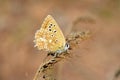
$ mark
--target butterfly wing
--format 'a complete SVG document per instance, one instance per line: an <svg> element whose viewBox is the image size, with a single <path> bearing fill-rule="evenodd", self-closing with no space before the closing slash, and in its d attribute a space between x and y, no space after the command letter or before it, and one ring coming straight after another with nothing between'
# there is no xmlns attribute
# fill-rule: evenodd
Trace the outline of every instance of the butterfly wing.
<svg viewBox="0 0 120 80"><path fill-rule="evenodd" d="M42 25L40 30L38 30L35 34L35 41L36 45L35 46L39 47L37 48L41 50L45 50L49 51L54 52L58 50L63 49L65 45L65 39L63 34L61 30L56 22L52 16L48 15L45 19Z"/></svg>

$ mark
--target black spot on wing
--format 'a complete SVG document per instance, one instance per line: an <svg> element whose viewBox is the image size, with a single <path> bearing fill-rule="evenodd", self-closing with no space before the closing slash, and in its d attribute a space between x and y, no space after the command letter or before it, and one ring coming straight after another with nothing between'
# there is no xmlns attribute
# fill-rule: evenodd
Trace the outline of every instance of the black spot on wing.
<svg viewBox="0 0 120 80"><path fill-rule="evenodd" d="M52 32L56 33L58 31L55 30Z"/></svg>
<svg viewBox="0 0 120 80"><path fill-rule="evenodd" d="M51 28L51 26L48 27Z"/></svg>
<svg viewBox="0 0 120 80"><path fill-rule="evenodd" d="M52 23L49 25L52 26Z"/></svg>
<svg viewBox="0 0 120 80"><path fill-rule="evenodd" d="M53 37L55 35L52 34L51 36Z"/></svg>
<svg viewBox="0 0 120 80"><path fill-rule="evenodd" d="M52 31L50 28L49 31Z"/></svg>
<svg viewBox="0 0 120 80"><path fill-rule="evenodd" d="M56 43L59 41L56 39L55 42Z"/></svg>

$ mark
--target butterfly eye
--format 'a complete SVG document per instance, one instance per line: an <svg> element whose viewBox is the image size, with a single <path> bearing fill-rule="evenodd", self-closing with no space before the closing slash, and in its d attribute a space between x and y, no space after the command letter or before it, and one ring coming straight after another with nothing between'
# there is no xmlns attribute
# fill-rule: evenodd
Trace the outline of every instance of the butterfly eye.
<svg viewBox="0 0 120 80"><path fill-rule="evenodd" d="M55 25L54 26L55 28Z"/></svg>
<svg viewBox="0 0 120 80"><path fill-rule="evenodd" d="M69 48L69 46L66 42L66 47Z"/></svg>

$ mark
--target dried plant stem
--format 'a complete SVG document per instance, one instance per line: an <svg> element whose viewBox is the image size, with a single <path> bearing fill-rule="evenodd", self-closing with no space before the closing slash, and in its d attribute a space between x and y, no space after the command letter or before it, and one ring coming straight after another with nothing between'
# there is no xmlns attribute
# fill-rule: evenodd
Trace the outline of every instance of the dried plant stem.
<svg viewBox="0 0 120 80"><path fill-rule="evenodd" d="M63 59L64 58L54 58L50 59L50 60L46 62L41 65L36 73L36 74L33 80L39 80L43 79L47 80L56 80L52 77L51 73L52 74L53 67L55 64L56 63ZM48 79L48 78L49 78L50 79Z"/></svg>
<svg viewBox="0 0 120 80"><path fill-rule="evenodd" d="M75 46L76 46L82 41L87 39L90 35L89 36L89 31L85 31L87 32L80 32L72 33L68 36L66 40L70 46L69 50L63 53L62 53L57 57L53 57L49 60L46 62L45 62L41 65L36 73L36 74L33 80L56 80L53 74L54 72L54 65L58 62L59 62L63 59L65 59L70 53L71 55L71 50L73 50Z"/></svg>

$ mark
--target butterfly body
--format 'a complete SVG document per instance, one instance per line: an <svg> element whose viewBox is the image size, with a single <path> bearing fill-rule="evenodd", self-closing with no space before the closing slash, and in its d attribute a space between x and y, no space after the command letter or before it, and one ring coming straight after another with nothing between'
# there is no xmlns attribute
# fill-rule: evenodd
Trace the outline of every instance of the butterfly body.
<svg viewBox="0 0 120 80"><path fill-rule="evenodd" d="M54 53L61 53L67 50L69 48L67 47L66 46L66 42L64 36L57 23L51 15L48 15L45 19L39 31L38 29L37 32L35 34L35 38L34 43L35 41L35 47L36 47L40 50L44 50Z"/></svg>

